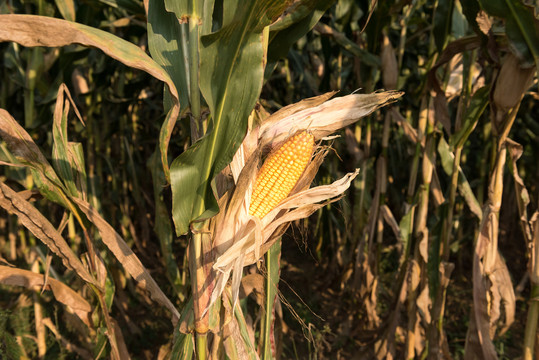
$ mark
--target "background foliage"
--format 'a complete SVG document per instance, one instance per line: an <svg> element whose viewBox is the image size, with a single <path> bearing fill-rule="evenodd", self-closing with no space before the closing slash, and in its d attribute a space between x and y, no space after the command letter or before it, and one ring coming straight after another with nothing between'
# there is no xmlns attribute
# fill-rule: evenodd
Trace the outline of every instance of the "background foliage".
<svg viewBox="0 0 539 360"><path fill-rule="evenodd" d="M342 131L314 182L323 185L358 167L362 170L344 199L324 208L283 235L280 292L274 320L276 355L282 358L404 358L409 357L482 358L494 351L498 357L512 359L525 354L525 344L537 344L537 337L526 340L530 316L537 318L539 231L537 217L539 166L539 115L537 77L539 33L536 3L523 1L313 1L294 1L288 28L269 27L266 73L248 74L260 78L251 91L262 86L257 108L272 112L299 100L335 90L343 94L390 89L406 91L401 101ZM59 47L25 47L13 42L0 42L0 106L20 123L59 173L67 189L92 205L127 243L180 313L190 298L187 237L172 235L172 194L165 180L157 150L165 117L175 98L153 75L118 62L97 49L74 45ZM102 291L92 291L13 215L0 211L0 266L47 274L80 294L91 306L91 327L83 323L49 291L41 292L37 282L29 289L4 281L0 288L0 357L60 359L108 357L113 350L137 358L167 358L189 344L170 322L170 312L155 303L108 250L102 229L80 227L73 214L52 202L26 168L2 166L0 179L42 212L85 264L94 250L103 261ZM133 0L70 1L12 0L0 3L0 14L34 14L70 20L109 32L137 46L161 64L176 85L180 104L189 103L185 70L166 65L167 56L176 59L184 49L167 50L167 32L175 27L174 15L166 22L152 21L153 11L171 10L166 1L149 1L148 17L143 3ZM229 111L222 89L235 90L247 75L233 71L228 83L218 76L221 62L240 61L219 56L223 49L208 47L200 61L209 63L214 73L201 75L201 90L208 104L183 115L170 134L171 171L196 162L186 150L197 135L193 130L192 113L200 118L221 108L224 122ZM241 304L259 351L263 340L258 331L264 315L259 285L245 281ZM56 112L55 106L62 83L66 84L81 117ZM256 17L245 26L258 36L262 33L258 20L270 25L275 10L268 6L265 18ZM59 157L68 147L83 160L80 172L69 174L72 158ZM477 245L483 243L494 254L496 280L488 270L488 256ZM0 142L0 161L13 163L13 154ZM476 333L488 332L493 346L478 344ZM483 299L493 311L481 319ZM243 135L240 127L227 140ZM115 327L122 336L107 337ZM245 274L266 273L252 267ZM210 215L192 212L188 219ZM268 272L275 274L275 263L268 264ZM97 239L94 245L87 243L87 236ZM497 235L488 232L489 227L499 229Z"/></svg>

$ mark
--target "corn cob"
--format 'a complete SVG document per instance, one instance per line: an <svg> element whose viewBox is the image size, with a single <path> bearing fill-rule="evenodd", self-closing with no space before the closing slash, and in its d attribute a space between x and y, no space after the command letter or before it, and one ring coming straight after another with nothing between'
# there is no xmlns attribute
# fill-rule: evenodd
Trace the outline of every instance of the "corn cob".
<svg viewBox="0 0 539 360"><path fill-rule="evenodd" d="M251 199L249 211L250 215L262 218L278 204L287 197L294 187L304 171L312 156L314 145L314 136L306 131L302 131L297 133L269 155L257 175L255 186Z"/></svg>

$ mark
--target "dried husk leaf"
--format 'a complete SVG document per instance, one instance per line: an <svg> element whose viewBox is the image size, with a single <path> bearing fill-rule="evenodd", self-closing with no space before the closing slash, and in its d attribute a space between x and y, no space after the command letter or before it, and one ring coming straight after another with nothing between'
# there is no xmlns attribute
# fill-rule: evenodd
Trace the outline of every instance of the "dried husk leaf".
<svg viewBox="0 0 539 360"><path fill-rule="evenodd" d="M276 124L282 120L300 111L314 107L322 104L330 99L338 92L333 91L321 95L302 100L296 103L288 105L282 108L274 113L264 120L263 126L270 127Z"/></svg>
<svg viewBox="0 0 539 360"><path fill-rule="evenodd" d="M248 213L248 205L250 201L253 183L255 179L258 170L259 156L259 151L255 151L250 157L237 178L235 187L228 203L225 207L221 207L224 217L216 219L214 245L217 255L222 254L227 248L231 246L234 241L234 237L245 224L244 220Z"/></svg>
<svg viewBox="0 0 539 360"><path fill-rule="evenodd" d="M300 192L288 198L280 204L273 210L268 215L272 213L277 214L283 209L299 208L275 219L269 222L262 220L264 227L264 243L281 224L299 219L306 213L311 213L317 209L313 204L332 198L337 197L349 187L350 183L357 175L359 171L356 171L331 184L317 187ZM213 266L215 270L222 271L229 268L230 264L237 258L242 251L254 252L254 224L248 223L243 237L240 239L222 255L218 257ZM248 260L245 265L250 265ZM326 204L319 204L318 205L323 206Z"/></svg>
<svg viewBox="0 0 539 360"><path fill-rule="evenodd" d="M292 134L304 130L310 131L314 136L317 141L348 125L354 123L361 118L370 114L381 107L393 102L405 93L397 91L387 91L369 94L353 94L327 101L320 105L305 109L283 118L276 122L270 121L271 117L261 125L259 136L259 146L264 146L281 143Z"/></svg>
<svg viewBox="0 0 539 360"><path fill-rule="evenodd" d="M325 205L329 198L334 201L349 187L351 182L357 175L358 171L349 174L332 184L317 187L301 191L291 196L282 202L265 217L259 221L249 221L241 230L241 234L236 234L234 243L223 254L218 257L213 265L213 269L217 271L215 287L209 304L214 303L224 289L232 271L240 274L243 267L254 263L268 251L270 246L269 242L274 239L276 233L281 234L282 226L296 220L306 217ZM234 286L233 299L237 294L239 283L236 279L237 290ZM295 209L284 213L278 216L281 211Z"/></svg>

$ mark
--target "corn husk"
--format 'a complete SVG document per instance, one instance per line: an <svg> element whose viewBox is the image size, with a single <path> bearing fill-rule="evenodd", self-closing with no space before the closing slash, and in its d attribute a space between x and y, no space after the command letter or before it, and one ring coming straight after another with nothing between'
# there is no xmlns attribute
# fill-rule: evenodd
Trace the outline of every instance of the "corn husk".
<svg viewBox="0 0 539 360"><path fill-rule="evenodd" d="M235 184L219 201L221 212L211 220L211 230L214 242L215 260L211 270L215 272L215 282L211 296L210 306L220 297L231 277L232 299L237 299L244 267L258 262L276 240L284 233L290 222L307 217L330 202L337 201L348 188L359 172L359 168L328 185L309 188L328 150L327 146L320 145L290 194L262 219L249 215L249 204L259 164L264 153L279 145L299 131L306 130L313 134L316 141L321 141L335 132L399 98L404 93L395 91L386 91L366 95L355 94L329 100L335 93L329 93L288 106L275 113L249 132L229 166Z"/></svg>

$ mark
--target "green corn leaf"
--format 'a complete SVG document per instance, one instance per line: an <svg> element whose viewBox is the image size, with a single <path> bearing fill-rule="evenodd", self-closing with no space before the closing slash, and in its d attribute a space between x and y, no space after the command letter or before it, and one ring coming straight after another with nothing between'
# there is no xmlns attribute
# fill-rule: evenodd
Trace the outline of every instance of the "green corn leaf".
<svg viewBox="0 0 539 360"><path fill-rule="evenodd" d="M187 233L191 221L209 218L218 212L218 207L211 188L211 182L215 177L231 160L241 143L246 132L248 117L256 102L261 90L264 71L265 46L263 38L263 31L284 9L284 3L265 0L245 2L231 2L226 4L223 11L223 26L219 31L200 37L200 89L210 109L211 114L207 134L173 161L171 168L171 180L173 196L173 215L177 234Z"/></svg>
<svg viewBox="0 0 539 360"><path fill-rule="evenodd" d="M171 360L188 360L193 359L194 353L194 343L193 334L184 334L178 332L170 357Z"/></svg>
<svg viewBox="0 0 539 360"><path fill-rule="evenodd" d="M179 23L175 15L166 11L163 0L149 1L148 8L148 43L150 52L154 60L161 65L171 78L179 91L179 98L181 106L186 106L189 101L187 89L188 89L188 83L186 70L187 56L182 45L182 31L186 31Z"/></svg>
<svg viewBox="0 0 539 360"><path fill-rule="evenodd" d="M468 181L461 168L459 166L458 188L459 192L464 198L468 206L474 215L476 215L478 219L482 219L482 210L480 205L477 199L474 194ZM441 164L444 170L447 175L451 176L453 169L454 155L451 151L449 146L442 136L439 143L437 149L440 156Z"/></svg>
<svg viewBox="0 0 539 360"><path fill-rule="evenodd" d="M452 148L463 146L471 133L475 128L482 114L486 108L489 100L490 86L485 86L475 92L471 99L469 104L463 117L463 125L459 131L451 135L449 142Z"/></svg>
<svg viewBox="0 0 539 360"><path fill-rule="evenodd" d="M184 306L182 311L180 320L175 327L173 344L171 354L171 359L178 360L188 360L194 358L194 339L193 335L194 325L193 299L191 297Z"/></svg>
<svg viewBox="0 0 539 360"><path fill-rule="evenodd" d="M189 18L194 15L200 24L201 30L201 34L207 34L211 32L212 26L212 14L214 10L214 0L198 0L194 1L184 0L180 1L176 0L164 0L165 6L167 11L175 14L178 19L185 21ZM201 9L201 13L197 13L200 11Z"/></svg>
<svg viewBox="0 0 539 360"><path fill-rule="evenodd" d="M401 219L399 223L399 227L400 231L403 241L403 247L406 251L404 252L400 262L402 263L404 260L404 256L410 252L410 241L413 231L413 224L415 209L418 204L413 204L408 211Z"/></svg>
<svg viewBox="0 0 539 360"><path fill-rule="evenodd" d="M166 183L166 181L162 167L160 163L158 152L154 152L148 161L147 165L152 175L155 204L155 221L154 230L159 240L162 257L165 267L167 271L167 275L174 287L178 296L183 296L181 289L182 283L180 274L174 254L172 246L174 239L174 235L172 223L163 197L162 190Z"/></svg>

